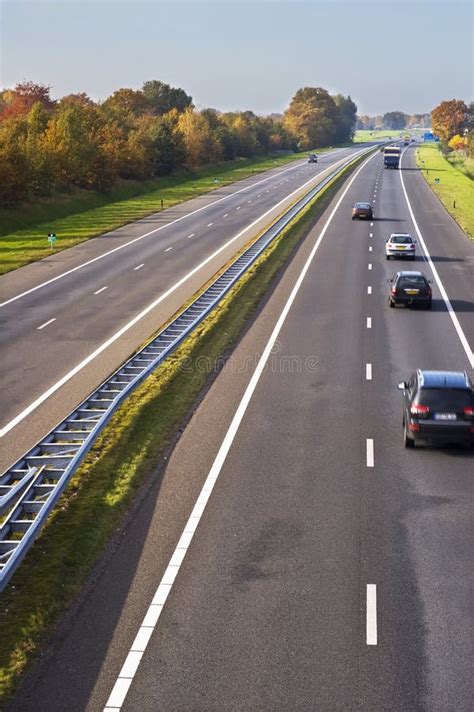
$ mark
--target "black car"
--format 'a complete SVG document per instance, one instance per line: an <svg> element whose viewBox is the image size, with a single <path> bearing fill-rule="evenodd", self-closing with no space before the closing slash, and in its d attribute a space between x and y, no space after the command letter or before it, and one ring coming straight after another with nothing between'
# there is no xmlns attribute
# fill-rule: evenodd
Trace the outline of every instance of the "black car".
<svg viewBox="0 0 474 712"><path fill-rule="evenodd" d="M356 218L364 218L372 220L373 218L373 211L372 207L370 203L356 202L352 209L352 221Z"/></svg>
<svg viewBox="0 0 474 712"><path fill-rule="evenodd" d="M394 278L387 280L392 284L389 297L389 306L394 307L399 304L406 306L413 306L420 305L427 309L431 309L432 303L432 291L430 285L431 283L422 272L416 271L398 271Z"/></svg>
<svg viewBox="0 0 474 712"><path fill-rule="evenodd" d="M404 392L403 422L405 447L414 447L416 443L437 444L474 444L474 388L466 372L434 371L417 371L408 381L398 384L398 388Z"/></svg>
<svg viewBox="0 0 474 712"><path fill-rule="evenodd" d="M316 154L309 154L308 157L308 163L317 163L318 159Z"/></svg>

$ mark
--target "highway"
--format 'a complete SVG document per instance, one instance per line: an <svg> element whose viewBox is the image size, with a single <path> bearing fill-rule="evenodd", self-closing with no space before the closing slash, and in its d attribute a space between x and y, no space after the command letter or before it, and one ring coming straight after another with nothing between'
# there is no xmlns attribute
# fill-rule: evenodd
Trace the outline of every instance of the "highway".
<svg viewBox="0 0 474 712"><path fill-rule="evenodd" d="M145 487L132 512L11 705L10 712L97 712L101 710L188 712L315 712L468 712L472 704L472 505L473 451L402 447L402 406L397 384L419 367L473 371L474 317L474 248L439 203L415 168L412 146L403 154L401 171L384 171L380 152L369 158L344 186L310 232L197 409L167 461ZM433 281L433 311L388 308L388 279L402 268L423 270ZM417 262L407 264L385 260L384 240L393 231L407 231L419 238ZM374 203L374 222L350 221L352 203L366 200Z"/></svg>
<svg viewBox="0 0 474 712"><path fill-rule="evenodd" d="M0 331L2 400L0 467L3 471L60 421L164 323L223 265L303 191L338 162L362 149L361 145L322 154L317 165L300 161L222 188L109 233L1 277Z"/></svg>

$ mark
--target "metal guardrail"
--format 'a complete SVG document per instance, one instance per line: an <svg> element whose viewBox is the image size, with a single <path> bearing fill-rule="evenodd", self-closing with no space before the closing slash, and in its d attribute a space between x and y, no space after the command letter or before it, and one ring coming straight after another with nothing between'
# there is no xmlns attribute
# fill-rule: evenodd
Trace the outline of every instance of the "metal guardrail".
<svg viewBox="0 0 474 712"><path fill-rule="evenodd" d="M304 207L335 177L356 159L375 149L371 148L360 151L346 160L294 204L220 275L207 289L140 351L126 362L34 447L0 476L0 591L2 591L25 555L75 471L105 426L130 393L177 348L217 305L266 248Z"/></svg>

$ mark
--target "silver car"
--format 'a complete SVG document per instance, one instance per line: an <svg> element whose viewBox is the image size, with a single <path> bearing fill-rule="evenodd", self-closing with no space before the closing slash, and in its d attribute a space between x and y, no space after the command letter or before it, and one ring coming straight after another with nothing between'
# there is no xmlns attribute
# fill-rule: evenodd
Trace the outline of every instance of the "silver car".
<svg viewBox="0 0 474 712"><path fill-rule="evenodd" d="M398 258L405 258L415 260L416 254L416 241L409 233L392 233L386 241L385 249L387 261L390 257Z"/></svg>

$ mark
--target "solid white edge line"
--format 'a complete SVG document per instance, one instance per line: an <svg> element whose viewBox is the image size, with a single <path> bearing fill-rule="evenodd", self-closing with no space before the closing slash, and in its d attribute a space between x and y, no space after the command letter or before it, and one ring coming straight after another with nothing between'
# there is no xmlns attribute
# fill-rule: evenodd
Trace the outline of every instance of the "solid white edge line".
<svg viewBox="0 0 474 712"><path fill-rule="evenodd" d="M261 184L273 179L284 173L296 170L299 166L298 162L297 164L277 173L262 179L218 199L213 202L201 207L148 232L133 239L81 264L31 288L1 303L0 308L5 306L23 297L89 265L131 245L162 230L221 202ZM341 149L339 149L330 153L329 155L336 153ZM358 151L353 155L355 156L362 151ZM333 166L337 165L337 160ZM316 175L322 175L324 171L322 173Z"/></svg>
<svg viewBox="0 0 474 712"><path fill-rule="evenodd" d="M47 326L57 320L55 319L57 318L52 318L50 319L38 327L37 326L37 330L41 330L45 328Z"/></svg>
<svg viewBox="0 0 474 712"><path fill-rule="evenodd" d="M372 365L371 363L367 363L366 366L366 380L372 380Z"/></svg>
<svg viewBox="0 0 474 712"><path fill-rule="evenodd" d="M158 305L205 266L244 234L251 229L280 206L298 194L315 181L315 177L320 178L326 173L333 170L337 166L337 162L316 176L312 176L308 181L300 186L266 211L211 254L135 316L84 359L31 403L27 407L0 429L0 437L4 437L7 433L53 394L99 355L128 331ZM363 149L353 155L356 157L367 149ZM341 162L347 159L343 158Z"/></svg>
<svg viewBox="0 0 474 712"><path fill-rule="evenodd" d="M99 294L109 288L107 287L109 286L105 286L97 290L92 294L97 295Z"/></svg>
<svg viewBox="0 0 474 712"><path fill-rule="evenodd" d="M155 626L151 627L146 642L140 646L140 652L144 652L173 584L177 574L186 554L206 506L251 399L291 307L331 222L342 201L353 183L363 168L378 154L374 153L361 165L350 180L337 202L326 222L302 269L285 305L278 319L252 376L242 397L195 504L168 566L150 605L159 605L160 609L157 613ZM103 712L110 712L113 707L121 709L131 682L130 678L122 678L118 675L115 683ZM171 562L175 559L178 551L178 561L170 575L169 571L172 566ZM148 615L148 611L145 616L145 621ZM143 620L141 628L145 625Z"/></svg>
<svg viewBox="0 0 474 712"><path fill-rule="evenodd" d="M376 584L366 584L366 645L377 645L377 597Z"/></svg>
<svg viewBox="0 0 474 712"><path fill-rule="evenodd" d="M403 170L399 171L403 191L410 215L418 237L425 254L425 258L429 265L434 277L448 312L461 343L467 356L471 368L474 368L474 354L465 335L452 305L432 259L417 222L408 196L403 177ZM402 162L403 156L407 149L402 152L400 160L400 169Z"/></svg>
<svg viewBox="0 0 474 712"><path fill-rule="evenodd" d="M374 443L373 439L368 438L366 441L366 461L367 467L374 467Z"/></svg>

